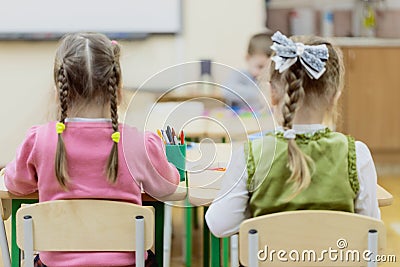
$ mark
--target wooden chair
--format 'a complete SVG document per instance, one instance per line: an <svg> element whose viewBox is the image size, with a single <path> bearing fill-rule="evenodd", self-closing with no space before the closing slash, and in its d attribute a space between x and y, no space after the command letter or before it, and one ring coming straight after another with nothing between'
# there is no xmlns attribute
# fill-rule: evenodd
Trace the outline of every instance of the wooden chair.
<svg viewBox="0 0 400 267"><path fill-rule="evenodd" d="M374 259L374 255L382 254L386 246L386 231L383 221L349 212L304 210L298 211L282 212L258 217L246 220L241 224L239 234L239 253L241 265L252 267L257 266L305 266L309 267L314 266L377 266L374 261L367 262L364 258ZM371 255L367 250L372 251Z"/></svg>
<svg viewBox="0 0 400 267"><path fill-rule="evenodd" d="M81 200L61 200L38 203L21 207L17 212L17 244L24 252L25 266L33 266L33 251L136 251L136 266L144 266L144 252L153 246L154 236L154 212L151 208L118 201L79 199Z"/></svg>
<svg viewBox="0 0 400 267"><path fill-rule="evenodd" d="M11 267L11 262L9 249L7 237L6 233L5 224L4 222L10 217L11 213L11 200L7 199L4 199L0 201L1 220L0 225L0 244L3 262L3 266L6 267Z"/></svg>

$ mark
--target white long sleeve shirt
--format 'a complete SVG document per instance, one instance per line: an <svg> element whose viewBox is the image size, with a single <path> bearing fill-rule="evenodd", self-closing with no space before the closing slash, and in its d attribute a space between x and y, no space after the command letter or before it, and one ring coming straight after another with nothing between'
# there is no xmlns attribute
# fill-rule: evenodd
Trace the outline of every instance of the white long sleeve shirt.
<svg viewBox="0 0 400 267"><path fill-rule="evenodd" d="M222 182L222 186L217 196L207 211L205 218L211 232L218 237L224 237L232 235L238 232L240 224L251 216L247 209L249 198L249 193L247 189L247 178L246 163L243 144L232 154L232 160ZM377 176L373 160L370 152L367 146L359 141L355 142L357 172L360 187L359 192L355 200L355 211L356 213L380 219L380 212L377 199ZM324 128L325 125L315 124L309 125L294 125L293 128L297 133L313 133ZM237 174L242 174L238 181Z"/></svg>

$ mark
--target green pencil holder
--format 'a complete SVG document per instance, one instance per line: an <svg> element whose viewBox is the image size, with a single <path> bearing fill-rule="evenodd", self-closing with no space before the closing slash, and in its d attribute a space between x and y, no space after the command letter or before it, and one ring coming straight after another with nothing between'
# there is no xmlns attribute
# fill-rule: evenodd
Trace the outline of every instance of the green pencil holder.
<svg viewBox="0 0 400 267"><path fill-rule="evenodd" d="M185 181L186 161L186 152L187 146L186 144L180 145L182 144L176 145L171 145L167 144L166 147L166 155L169 162L175 165L179 172L180 176L180 181Z"/></svg>

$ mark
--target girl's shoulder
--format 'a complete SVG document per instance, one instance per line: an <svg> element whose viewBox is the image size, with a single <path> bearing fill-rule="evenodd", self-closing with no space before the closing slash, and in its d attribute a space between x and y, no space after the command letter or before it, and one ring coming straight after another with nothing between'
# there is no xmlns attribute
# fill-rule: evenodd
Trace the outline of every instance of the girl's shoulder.
<svg viewBox="0 0 400 267"><path fill-rule="evenodd" d="M43 124L39 124L31 126L27 131L27 137L34 137L45 132L47 132L51 129L53 129L55 133L56 131L56 122L50 122Z"/></svg>
<svg viewBox="0 0 400 267"><path fill-rule="evenodd" d="M136 127L123 123L119 123L119 128L121 132L121 133L132 134L141 134L141 133Z"/></svg>
<svg viewBox="0 0 400 267"><path fill-rule="evenodd" d="M151 146L163 147L163 143L159 136L155 133L150 131L142 131L142 130L132 126L125 124L120 123L119 126L122 138L128 142L130 143L134 143L137 145L146 146L146 148L153 147Z"/></svg>
<svg viewBox="0 0 400 267"><path fill-rule="evenodd" d="M34 151L38 146L42 147L43 143L44 144L52 143L53 140L57 140L56 133L55 123L45 123L47 124L34 125L29 128L25 133L25 136L22 142L21 147L22 147L27 151ZM49 130L52 129L52 131Z"/></svg>
<svg viewBox="0 0 400 267"><path fill-rule="evenodd" d="M374 162L372 156L371 152L369 148L366 144L361 141L355 141L355 152L357 159L357 164L359 168L360 169L361 169L365 166Z"/></svg>
<svg viewBox="0 0 400 267"><path fill-rule="evenodd" d="M160 139L156 133L147 130L143 130L139 129L136 127L128 125L128 124L121 123L118 125L122 135L123 135L126 137L131 136L129 137L139 138L139 137L144 140L147 141L155 139Z"/></svg>
<svg viewBox="0 0 400 267"><path fill-rule="evenodd" d="M49 135L53 136L57 136L56 131L56 125L57 121L52 121L42 124L34 125L29 128L27 132L27 136L40 136L49 137ZM73 122L66 122L66 131L73 129L78 130L83 127L84 128L98 128L96 129L105 128L113 128L107 123L97 123L77 122L79 123ZM145 135L140 131L136 128L124 123L119 123L119 130L122 135L132 136L134 138L138 138Z"/></svg>
<svg viewBox="0 0 400 267"><path fill-rule="evenodd" d="M301 143L306 144L313 141L332 140L345 141L350 138L351 139L352 137L348 135L344 134L340 132L333 131L329 128L328 127L312 132L301 133L296 132L296 137L295 139L297 143ZM266 135L267 137L271 138L275 138L278 140L283 141L287 141L284 136L284 132L279 130L277 131L271 132Z"/></svg>
<svg viewBox="0 0 400 267"><path fill-rule="evenodd" d="M296 137L295 139L297 144L304 149L308 150L308 147L316 147L330 149L333 147L348 150L346 149L353 150L355 145L354 138L348 135L338 132L333 131L328 128L322 129L314 132L304 133L296 133ZM248 145L253 152L262 151L263 153L267 152L270 153L272 152L276 154L283 153L287 152L288 140L284 136L283 131L278 130L276 131L271 131L266 133L260 138L254 139L250 141Z"/></svg>

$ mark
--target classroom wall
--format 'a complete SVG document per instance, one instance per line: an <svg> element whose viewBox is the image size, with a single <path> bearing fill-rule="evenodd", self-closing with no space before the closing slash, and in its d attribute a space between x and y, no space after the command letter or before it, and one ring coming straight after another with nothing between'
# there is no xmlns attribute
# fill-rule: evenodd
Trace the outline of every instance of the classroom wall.
<svg viewBox="0 0 400 267"><path fill-rule="evenodd" d="M122 63L125 86L134 88L139 86L150 76L163 69L182 62L209 58L215 61L242 69L245 65L244 59L248 38L253 34L264 29L265 13L264 0L238 0L234 1L226 0L217 0L187 1L183 0L183 30L180 36L161 35L149 37L145 40L121 42L123 46L123 54ZM10 41L0 41L0 73L1 99L0 110L2 127L0 133L0 166L3 166L14 157L17 146L23 139L27 130L31 125L45 122L50 118L49 113L55 107L50 103L54 103L52 76L52 67L57 43L52 41L44 42Z"/></svg>

